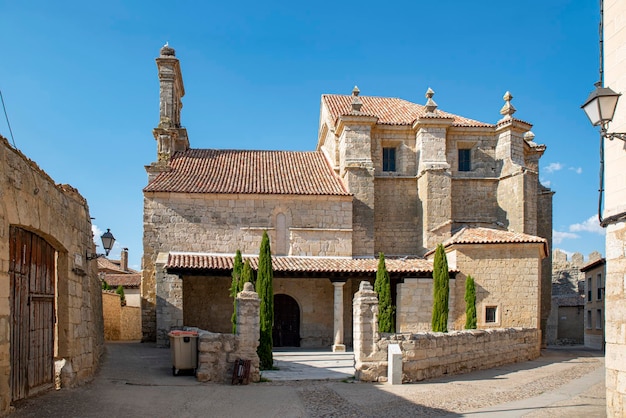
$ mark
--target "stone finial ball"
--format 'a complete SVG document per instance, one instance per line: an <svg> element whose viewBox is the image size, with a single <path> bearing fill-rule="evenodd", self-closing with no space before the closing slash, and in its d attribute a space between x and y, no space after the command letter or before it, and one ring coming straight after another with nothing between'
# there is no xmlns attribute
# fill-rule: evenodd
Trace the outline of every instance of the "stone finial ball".
<svg viewBox="0 0 626 418"><path fill-rule="evenodd" d="M255 291L254 286L251 282L246 282L244 285L243 291L246 292L253 292Z"/></svg>

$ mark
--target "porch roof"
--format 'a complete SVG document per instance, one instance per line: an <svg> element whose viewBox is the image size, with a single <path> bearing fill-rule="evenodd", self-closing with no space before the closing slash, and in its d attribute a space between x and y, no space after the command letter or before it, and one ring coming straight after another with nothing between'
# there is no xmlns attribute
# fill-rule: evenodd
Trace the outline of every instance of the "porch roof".
<svg viewBox="0 0 626 418"><path fill-rule="evenodd" d="M368 277L374 277L377 270L378 258L326 257L272 256L272 265L275 277L313 277L346 278L351 276ZM198 275L231 275L234 259L234 254L217 254L203 253L169 252L165 268L168 273ZM402 258L385 258L385 264L390 276L401 277L411 276L416 277L431 277L433 269L432 262L421 258L400 257ZM244 255L243 260L249 260L252 270L258 270L258 255ZM457 273L456 269L450 272Z"/></svg>

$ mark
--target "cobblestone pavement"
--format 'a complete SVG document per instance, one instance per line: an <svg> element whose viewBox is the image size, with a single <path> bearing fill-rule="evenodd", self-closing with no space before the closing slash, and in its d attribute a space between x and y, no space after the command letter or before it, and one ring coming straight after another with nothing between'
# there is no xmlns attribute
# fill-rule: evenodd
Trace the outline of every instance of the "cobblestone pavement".
<svg viewBox="0 0 626 418"><path fill-rule="evenodd" d="M360 383L349 379L333 380L272 381L240 386L198 383L193 376L172 376L169 350L155 348L150 344L128 343L109 343L102 368L93 382L82 387L51 392L17 403L12 417L144 417L249 417L394 417L465 416L488 417L605 417L604 382L604 358L600 352L582 350L578 348L543 350L540 359L463 375L444 377L414 384L397 385Z"/></svg>

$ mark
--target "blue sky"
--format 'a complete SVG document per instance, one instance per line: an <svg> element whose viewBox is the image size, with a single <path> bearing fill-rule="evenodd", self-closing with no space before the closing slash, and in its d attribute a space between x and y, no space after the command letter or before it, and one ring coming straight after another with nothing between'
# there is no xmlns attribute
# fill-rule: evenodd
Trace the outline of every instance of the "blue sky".
<svg viewBox="0 0 626 418"><path fill-rule="evenodd" d="M193 148L223 148L313 150L316 145L320 98L323 93L349 94L356 84L364 95L398 97L424 105L428 86L436 92L434 99L442 110L495 124L507 89L514 96L515 116L532 124L536 142L548 145L540 169L540 180L554 190L554 247L570 252L604 251L604 232L597 223L598 168L598 135L580 108L598 78L598 2L594 0L463 1L317 2L108 1L104 2L0 0L2 55L0 62L0 84L16 146L59 182L74 185L87 200L98 231L111 229L118 241L110 257L117 258L122 247L128 247L131 267L140 268L142 248L142 189L148 180L144 167L156 159L156 145L151 132L158 122L159 89L155 61L162 45L168 41L180 59L186 92L182 117ZM4 114L0 114L0 134L12 142Z"/></svg>

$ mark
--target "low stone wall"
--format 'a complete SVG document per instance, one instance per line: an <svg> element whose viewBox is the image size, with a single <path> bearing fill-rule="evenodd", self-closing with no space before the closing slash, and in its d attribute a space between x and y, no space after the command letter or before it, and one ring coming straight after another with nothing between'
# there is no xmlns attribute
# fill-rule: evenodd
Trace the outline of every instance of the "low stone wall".
<svg viewBox="0 0 626 418"><path fill-rule="evenodd" d="M228 334L214 333L194 328L185 328L189 330L194 330L199 333L198 342L198 366L196 375L198 380L202 382L231 383L234 364L237 359L251 360L250 373L250 382L256 382L260 380L259 358L257 352L260 334L260 324L259 320L260 308L260 301L251 283L246 283L243 291L237 295L237 334Z"/></svg>
<svg viewBox="0 0 626 418"><path fill-rule="evenodd" d="M535 328L496 328L480 330L467 330L442 333L393 334L379 338L377 326L378 301L370 283L362 282L353 302L354 326L355 377L362 381L387 381L388 349L389 344L398 344L402 352L402 382L413 382L436 377L446 374L459 374L537 358L540 354L541 332Z"/></svg>
<svg viewBox="0 0 626 418"><path fill-rule="evenodd" d="M388 344L398 344L402 352L402 383L420 381L445 375L462 374L472 371L492 368L507 364L532 360L540 356L540 330L534 329L513 328L508 329L468 330L445 333L425 333L389 336L381 339L376 343L374 352L368 356L360 358L356 365L356 377L363 381L385 381L387 377Z"/></svg>

